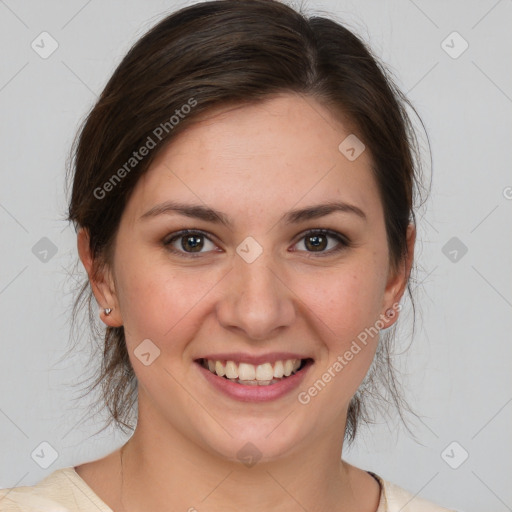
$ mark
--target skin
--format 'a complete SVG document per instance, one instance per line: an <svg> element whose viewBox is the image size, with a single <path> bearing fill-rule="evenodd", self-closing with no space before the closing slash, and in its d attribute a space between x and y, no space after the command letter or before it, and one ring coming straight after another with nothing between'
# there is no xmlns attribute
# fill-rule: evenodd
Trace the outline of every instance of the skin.
<svg viewBox="0 0 512 512"><path fill-rule="evenodd" d="M101 308L114 308L109 316L99 313L107 326L124 326L129 353L139 384L139 418L136 430L125 447L123 467L124 483L122 502L119 449L102 459L76 467L78 473L112 509L132 512L152 510L251 511L271 510L376 511L380 493L378 483L364 471L341 460L348 403L367 373L377 347L378 337L370 338L366 346L306 406L298 402L297 394L313 385L364 329L373 326L385 311L398 303L404 291L412 263L415 235L412 224L408 232L409 257L394 271L390 264L383 212L367 149L352 163L337 148L351 132L350 126L337 121L314 99L284 93L257 105L219 110L181 133L156 159L138 183L125 208L116 237L112 264L95 278L85 230L77 236L80 257L89 274L93 291ZM225 397L202 379L193 360L205 354L231 351L257 354L284 350L310 355L316 361L300 388L272 402L252 404ZM140 220L143 214L158 204L170 200L207 206L226 213L233 227L168 213ZM353 203L365 213L366 221L354 214L338 212L287 226L279 220L288 211L330 201ZM162 243L180 229L200 229L210 234L197 258L187 258L179 238L173 244L176 254ZM351 243L338 252L328 252L340 244L333 238L317 252L306 243L305 230L329 228L347 237ZM133 355L137 346L148 337L161 350L160 356L147 367ZM264 250L256 260L249 264L235 252L238 245L250 235ZM263 455L257 464L248 468L237 459L236 453L250 440ZM396 322L397 314L385 326Z"/></svg>

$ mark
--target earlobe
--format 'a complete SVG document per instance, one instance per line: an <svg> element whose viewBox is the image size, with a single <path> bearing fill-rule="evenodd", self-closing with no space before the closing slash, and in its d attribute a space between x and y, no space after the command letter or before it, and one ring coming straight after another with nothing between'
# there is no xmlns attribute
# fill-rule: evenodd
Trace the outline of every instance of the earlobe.
<svg viewBox="0 0 512 512"><path fill-rule="evenodd" d="M77 235L77 245L79 256L87 272L91 288L96 300L100 307L99 312L100 319L108 326L113 327L119 327L123 325L114 286L107 269L99 271L95 268L95 263L91 253L90 247L89 234L85 228L80 228Z"/></svg>
<svg viewBox="0 0 512 512"><path fill-rule="evenodd" d="M112 307L108 307L106 308L100 307L99 312L100 319L109 327L119 327L123 325L122 321L119 320L121 317L120 313L113 313L116 308Z"/></svg>

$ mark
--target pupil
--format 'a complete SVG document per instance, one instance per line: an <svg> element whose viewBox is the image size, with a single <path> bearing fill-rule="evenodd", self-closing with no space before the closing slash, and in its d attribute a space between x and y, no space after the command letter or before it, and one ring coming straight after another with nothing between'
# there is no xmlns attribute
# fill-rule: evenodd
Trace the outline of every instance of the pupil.
<svg viewBox="0 0 512 512"><path fill-rule="evenodd" d="M182 245L183 249L187 250L188 249L192 249L192 252L195 252L200 251L204 244L204 241L203 241L201 236L194 235L190 235L185 238L183 238L182 241ZM186 244L190 244L187 248Z"/></svg>
<svg viewBox="0 0 512 512"><path fill-rule="evenodd" d="M306 245L310 247L307 248L313 247L315 249L322 248L320 249L325 249L326 245L325 246L326 239L327 238L321 235L312 235L306 238Z"/></svg>

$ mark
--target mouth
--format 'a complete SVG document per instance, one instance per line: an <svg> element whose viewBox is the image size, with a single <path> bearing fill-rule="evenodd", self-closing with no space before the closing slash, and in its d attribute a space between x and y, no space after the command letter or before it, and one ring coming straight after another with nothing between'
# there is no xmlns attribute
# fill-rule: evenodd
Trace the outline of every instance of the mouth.
<svg viewBox="0 0 512 512"><path fill-rule="evenodd" d="M272 362L266 362L257 365L229 360L218 360L201 358L194 361L215 376L219 377L241 386L272 386L286 380L295 375L300 373L313 364L313 358L297 359L285 359Z"/></svg>

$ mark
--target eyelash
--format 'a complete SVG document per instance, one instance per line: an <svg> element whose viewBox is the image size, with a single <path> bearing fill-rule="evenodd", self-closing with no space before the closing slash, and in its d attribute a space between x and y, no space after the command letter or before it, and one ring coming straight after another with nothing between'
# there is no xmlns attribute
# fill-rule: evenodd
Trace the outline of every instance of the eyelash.
<svg viewBox="0 0 512 512"><path fill-rule="evenodd" d="M303 251L320 257L327 256L337 253L351 246L350 242L346 237L335 231L328 229L319 229L306 230L306 232L302 233L296 244L308 236L321 235L326 235L335 239L339 243L338 246L327 251L321 251L317 253L314 251ZM170 251L181 256L195 258L205 254L204 252L196 253L189 253L174 249L171 245L173 242L187 235L201 235L214 244L207 232L200 230L190 230L186 229L172 234L171 238L167 237L163 242L164 246Z"/></svg>

